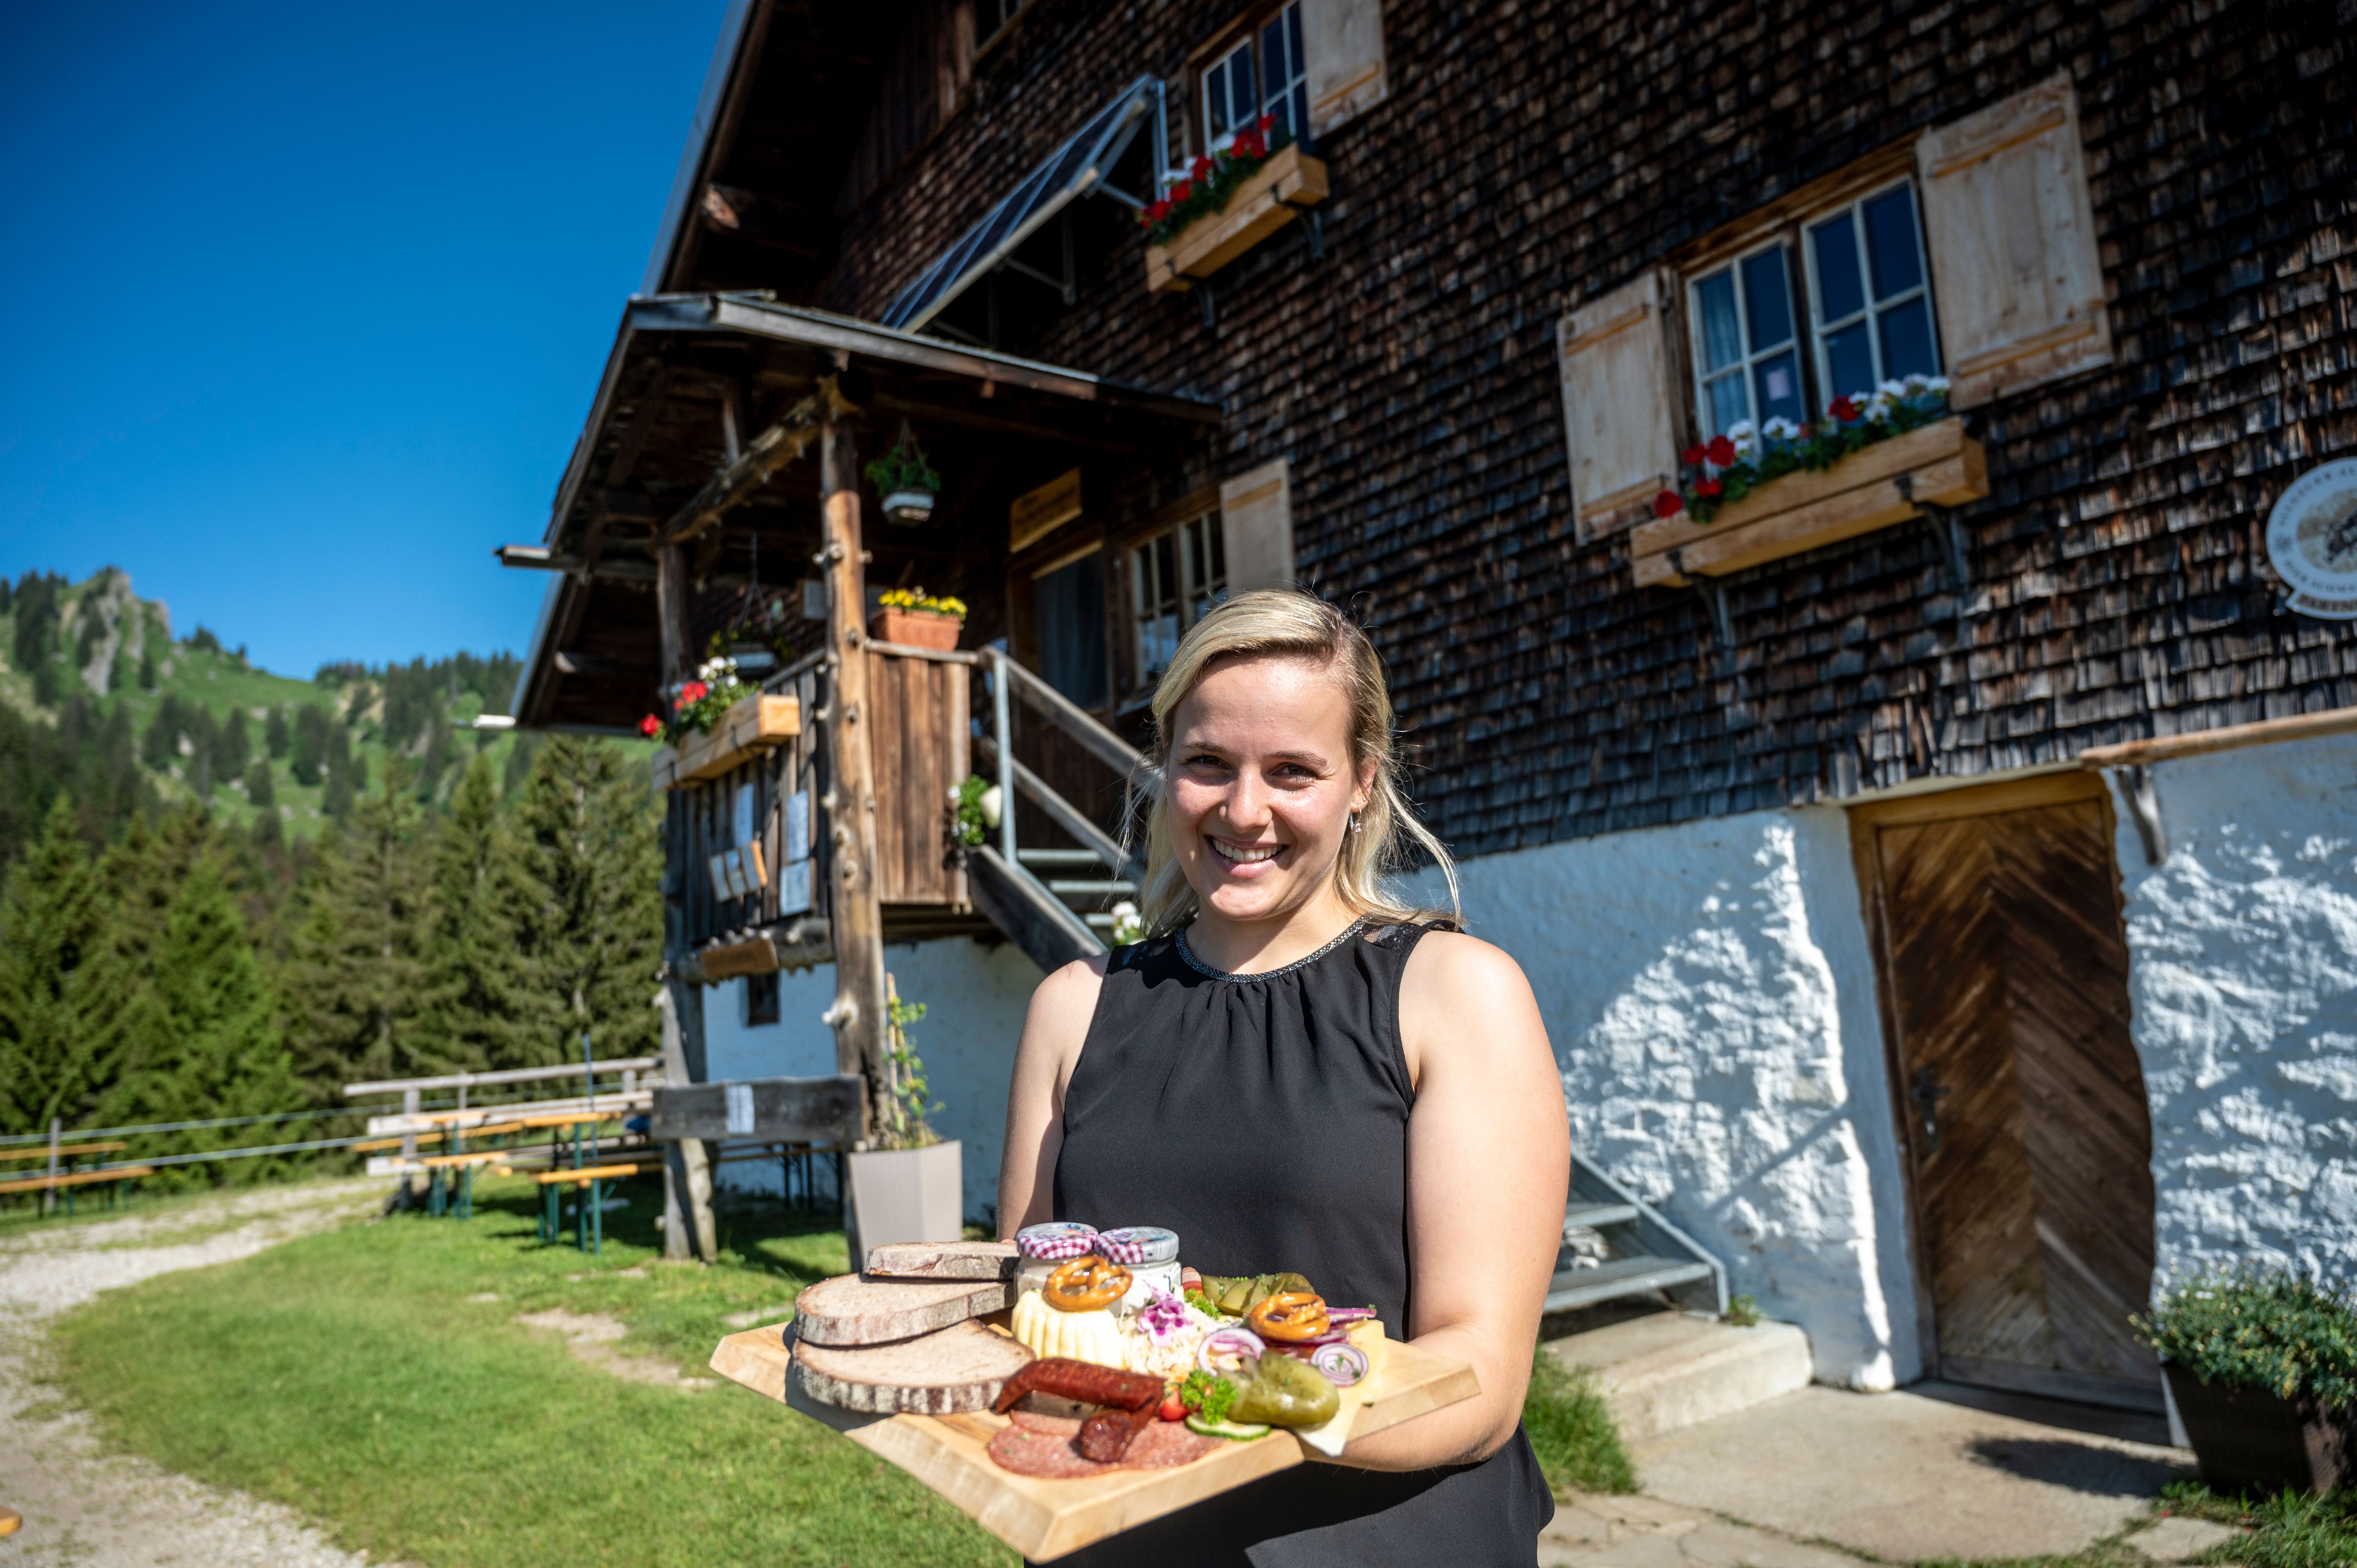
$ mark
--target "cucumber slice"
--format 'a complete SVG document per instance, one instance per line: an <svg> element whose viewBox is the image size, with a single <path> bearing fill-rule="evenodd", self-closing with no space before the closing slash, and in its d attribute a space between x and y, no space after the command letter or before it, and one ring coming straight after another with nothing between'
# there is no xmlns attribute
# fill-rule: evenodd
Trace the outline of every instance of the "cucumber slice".
<svg viewBox="0 0 2357 1568"><path fill-rule="evenodd" d="M1186 1418L1185 1423L1189 1430L1200 1435L1232 1440L1245 1441L1260 1438L1267 1434L1271 1428L1265 1424L1228 1422L1211 1422L1196 1412Z"/></svg>

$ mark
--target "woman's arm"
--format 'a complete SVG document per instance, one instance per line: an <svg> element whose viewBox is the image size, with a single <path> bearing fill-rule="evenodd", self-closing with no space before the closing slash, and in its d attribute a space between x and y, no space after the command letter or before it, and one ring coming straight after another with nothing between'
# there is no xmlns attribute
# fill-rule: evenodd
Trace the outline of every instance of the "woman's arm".
<svg viewBox="0 0 2357 1568"><path fill-rule="evenodd" d="M1053 1175L1062 1135L1061 1120L1064 1090L1083 1044L1102 986L1105 960L1101 957L1070 962L1043 981L1031 1000L1012 1074L996 1217L1001 1240L1011 1240L1022 1227L1051 1219Z"/></svg>
<svg viewBox="0 0 2357 1568"><path fill-rule="evenodd" d="M1401 1026L1416 1093L1406 1143L1413 1319L1405 1331L1417 1346L1472 1365L1480 1380L1480 1394L1348 1445L1344 1463L1401 1471L1483 1459L1507 1442L1520 1419L1544 1298L1559 1249L1568 1181L1568 1130L1560 1077L1532 990L1518 965L1502 950L1467 936L1436 931L1421 939L1406 967L1401 991Z"/></svg>

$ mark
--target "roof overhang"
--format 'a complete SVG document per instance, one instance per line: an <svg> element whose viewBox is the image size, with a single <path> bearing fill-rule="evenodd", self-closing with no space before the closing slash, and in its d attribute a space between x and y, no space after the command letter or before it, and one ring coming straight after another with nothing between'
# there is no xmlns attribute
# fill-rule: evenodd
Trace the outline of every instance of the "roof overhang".
<svg viewBox="0 0 2357 1568"><path fill-rule="evenodd" d="M1141 454L1195 440L1222 424L1224 410L1218 401L1132 385L1095 375L745 294L636 295L628 304L585 425L559 485L538 553L512 552L512 559L557 570L544 600L511 712L527 727L576 727L554 703L559 681L574 677L632 682L650 696L655 684L650 648L644 674L608 657L565 671L557 660L598 592L644 591L644 558L600 563L597 531L616 504L610 479L627 450L640 521L666 516L726 462L719 422L682 381L718 356L729 357L736 385L757 380L783 396L824 376L856 369L875 386L866 411L875 422L910 419L930 429L962 431L978 439ZM608 715L577 722L605 728Z"/></svg>

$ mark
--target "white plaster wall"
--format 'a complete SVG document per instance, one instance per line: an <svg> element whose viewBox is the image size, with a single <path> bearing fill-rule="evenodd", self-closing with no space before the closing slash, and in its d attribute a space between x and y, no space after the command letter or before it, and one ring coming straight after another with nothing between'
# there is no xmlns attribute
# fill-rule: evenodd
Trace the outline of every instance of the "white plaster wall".
<svg viewBox="0 0 2357 1568"><path fill-rule="evenodd" d="M2132 1026L2153 1113L2159 1287L2211 1268L2255 1260L2302 1264L2342 1283L2357 1279L2357 736L2244 748L2158 765L2150 771L2169 843L2165 863L2147 865L2120 773L2113 779L2131 969Z"/></svg>
<svg viewBox="0 0 2357 1568"><path fill-rule="evenodd" d="M1841 811L1765 811L1471 859L1459 866L1470 930L1512 953L1532 981L1563 1070L1575 1145L1723 1258L1733 1292L1756 1296L1765 1313L1805 1328L1820 1380L1879 1391L1921 1375L1904 1239L1903 1203L1868 948Z"/></svg>
<svg viewBox="0 0 2357 1568"><path fill-rule="evenodd" d="M979 1222L996 1203L1007 1090L1016 1047L1031 993L1042 977L1037 967L1014 946L958 939L888 946L885 961L903 999L926 1004L928 1015L909 1032L927 1071L931 1096L944 1107L929 1119L942 1137L961 1139L965 1214ZM830 1075L835 1071L833 1030L819 1020L833 1001L835 981L832 965L780 975L780 1023L751 1028L743 1026L743 981L726 983L708 993L705 1009L706 1072L712 1080ZM781 1177L775 1164L756 1160L720 1166L719 1180L742 1190L778 1192Z"/></svg>

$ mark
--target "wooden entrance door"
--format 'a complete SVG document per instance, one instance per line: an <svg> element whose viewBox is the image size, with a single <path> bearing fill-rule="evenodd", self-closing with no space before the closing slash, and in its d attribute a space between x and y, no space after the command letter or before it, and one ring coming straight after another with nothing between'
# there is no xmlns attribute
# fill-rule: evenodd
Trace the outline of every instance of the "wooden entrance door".
<svg viewBox="0 0 2357 1568"><path fill-rule="evenodd" d="M2147 1306L2155 1251L2149 1109L2128 1028L2127 970L2108 797L2098 775L2073 774L1903 800L1852 811L1853 839L1872 934L1910 1173L1920 1291L1931 1309L1925 1359L1944 1379L2158 1410L2158 1364L2132 1335L2126 1317Z"/></svg>

